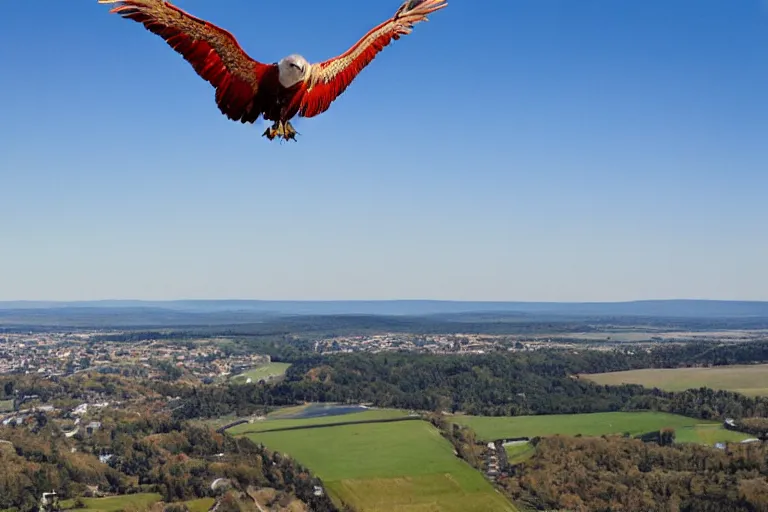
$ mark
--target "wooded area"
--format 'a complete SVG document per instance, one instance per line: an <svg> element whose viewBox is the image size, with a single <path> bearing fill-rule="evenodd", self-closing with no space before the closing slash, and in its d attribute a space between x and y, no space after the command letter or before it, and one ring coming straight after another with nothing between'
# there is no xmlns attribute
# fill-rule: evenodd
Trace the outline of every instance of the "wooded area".
<svg viewBox="0 0 768 512"><path fill-rule="evenodd" d="M674 367L685 364L713 364L768 359L768 342L736 346L711 346L704 344L658 349L633 355L629 353L586 351L577 354L560 350L542 350L534 352L503 352L479 355L365 354L344 354L328 356L305 355L291 359L292 364L282 382L260 386L198 387L192 388L169 385L168 394L182 395L185 401L175 413L183 418L252 414L266 407L306 402L372 403L378 406L431 411L440 410L490 416L600 412L627 410L656 410L705 419L715 419L768 416L768 397L747 397L733 392L696 389L680 392L667 392L635 385L603 386L578 378L579 374L647 367Z"/></svg>

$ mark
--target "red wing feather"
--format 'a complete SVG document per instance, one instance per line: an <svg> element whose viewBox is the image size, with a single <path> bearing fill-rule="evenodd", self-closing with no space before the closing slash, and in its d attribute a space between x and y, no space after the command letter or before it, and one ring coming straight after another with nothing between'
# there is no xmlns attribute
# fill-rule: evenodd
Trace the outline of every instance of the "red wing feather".
<svg viewBox="0 0 768 512"><path fill-rule="evenodd" d="M216 90L216 101L222 113L231 119L246 122L254 122L260 113L260 109L252 104L259 88L260 77L271 67L258 62L248 56L231 33L210 23L195 17L168 2L161 0L97 0L102 4L117 4L110 12L143 24L147 30L161 37L193 66L198 75L210 83Z"/></svg>
<svg viewBox="0 0 768 512"><path fill-rule="evenodd" d="M313 117L327 110L335 99L340 96L363 69L374 60L377 54L394 40L411 33L414 24L427 20L427 15L447 6L446 0L406 0L393 17L371 30L344 54L313 66L300 105L299 114L304 117Z"/></svg>

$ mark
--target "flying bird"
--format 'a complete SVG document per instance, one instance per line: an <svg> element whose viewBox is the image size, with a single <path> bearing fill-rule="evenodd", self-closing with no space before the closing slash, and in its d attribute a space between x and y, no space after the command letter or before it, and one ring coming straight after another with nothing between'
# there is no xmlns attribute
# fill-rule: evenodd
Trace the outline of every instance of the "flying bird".
<svg viewBox="0 0 768 512"><path fill-rule="evenodd" d="M267 64L254 60L244 51L231 33L209 22L193 16L165 0L97 0L103 4L117 4L109 11L142 24L149 31L161 37L177 52L190 63L198 75L215 87L215 100L220 111L230 119L244 123L254 123L261 116L274 124L262 134L270 140L277 138L295 140L296 131L289 121L297 115L308 118L316 116L328 110L332 102L341 95L362 70L392 41L411 33L414 25L422 21L428 21L428 15L447 6L447 0L406 0L392 17L371 30L343 54L323 62L309 63L302 55L292 54L275 63Z"/></svg>

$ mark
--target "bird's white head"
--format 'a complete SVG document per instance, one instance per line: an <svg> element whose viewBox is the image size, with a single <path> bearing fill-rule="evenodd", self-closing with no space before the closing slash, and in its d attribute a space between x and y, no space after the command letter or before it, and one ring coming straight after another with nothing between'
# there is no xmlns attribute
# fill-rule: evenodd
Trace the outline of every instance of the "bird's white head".
<svg viewBox="0 0 768 512"><path fill-rule="evenodd" d="M300 55L294 54L281 59L278 64L279 76L280 84L284 87L289 88L302 81L308 76L310 69L310 64L305 58Z"/></svg>

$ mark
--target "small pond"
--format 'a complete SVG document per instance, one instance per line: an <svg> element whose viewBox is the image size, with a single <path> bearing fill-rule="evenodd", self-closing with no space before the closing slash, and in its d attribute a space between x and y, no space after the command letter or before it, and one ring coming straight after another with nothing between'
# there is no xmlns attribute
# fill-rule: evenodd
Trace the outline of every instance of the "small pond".
<svg viewBox="0 0 768 512"><path fill-rule="evenodd" d="M326 404L312 404L292 415L281 417L281 419L306 419L322 417L336 416L366 411L368 409L364 406L358 405Z"/></svg>

